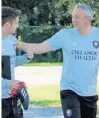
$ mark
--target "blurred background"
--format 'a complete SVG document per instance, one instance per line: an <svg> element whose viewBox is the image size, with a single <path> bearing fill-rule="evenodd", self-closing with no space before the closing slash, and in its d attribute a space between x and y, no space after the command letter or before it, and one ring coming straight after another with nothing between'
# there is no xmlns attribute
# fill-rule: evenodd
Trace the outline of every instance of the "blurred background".
<svg viewBox="0 0 99 118"><path fill-rule="evenodd" d="M10 6L21 10L22 12L20 20L20 26L17 33L17 36L20 36L22 41L29 42L35 42L33 43L41 42L49 38L55 33L62 28L65 27L67 28L72 27L71 20L71 12L75 4L82 3L86 3L91 5L94 10L94 18L92 22L93 25L95 26L99 26L99 0L2 0L2 6ZM40 55L36 55L34 59L33 58L33 62L62 62L62 55L61 50L54 52L50 52L46 54ZM19 51L18 53L20 53Z"/></svg>

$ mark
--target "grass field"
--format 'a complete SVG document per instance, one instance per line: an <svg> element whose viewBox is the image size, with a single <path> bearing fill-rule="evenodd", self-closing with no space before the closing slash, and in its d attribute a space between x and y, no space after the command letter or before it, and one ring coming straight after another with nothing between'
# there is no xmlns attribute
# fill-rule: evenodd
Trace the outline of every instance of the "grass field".
<svg viewBox="0 0 99 118"><path fill-rule="evenodd" d="M30 96L31 104L41 106L54 106L52 107L56 106L60 106L60 102L59 91L59 85L51 85L47 86L43 86L30 88L28 90Z"/></svg>
<svg viewBox="0 0 99 118"><path fill-rule="evenodd" d="M46 86L36 87L30 88L28 89L30 96L31 100L31 104L45 106L60 106L60 102L59 91L59 85L52 85L54 86L50 85L52 86ZM37 63L31 62L23 65L26 66L62 66L62 63L46 63L48 62L44 63ZM99 81L97 85L98 94L99 96ZM98 110L99 108L99 100L98 102Z"/></svg>
<svg viewBox="0 0 99 118"><path fill-rule="evenodd" d="M63 64L58 62L59 63L46 63L48 62L44 63L35 63L32 62L24 64L24 66L61 66Z"/></svg>
<svg viewBox="0 0 99 118"><path fill-rule="evenodd" d="M48 85L46 86L42 86L30 88L28 88L28 90L30 97L31 104L39 106L46 106L50 107L51 106L52 107L61 106L60 102L60 98L59 93L60 95L59 90L59 85ZM99 94L99 81L97 86L98 88L97 87L98 92L98 96ZM98 111L99 109L99 100L98 102Z"/></svg>

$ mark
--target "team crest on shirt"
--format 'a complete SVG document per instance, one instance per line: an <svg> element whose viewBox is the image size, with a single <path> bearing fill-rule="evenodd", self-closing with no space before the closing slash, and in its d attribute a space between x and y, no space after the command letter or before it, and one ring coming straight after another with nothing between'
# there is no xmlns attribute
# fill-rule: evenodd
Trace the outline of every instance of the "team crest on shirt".
<svg viewBox="0 0 99 118"><path fill-rule="evenodd" d="M97 49L98 47L99 49L99 41L93 41L93 47Z"/></svg>

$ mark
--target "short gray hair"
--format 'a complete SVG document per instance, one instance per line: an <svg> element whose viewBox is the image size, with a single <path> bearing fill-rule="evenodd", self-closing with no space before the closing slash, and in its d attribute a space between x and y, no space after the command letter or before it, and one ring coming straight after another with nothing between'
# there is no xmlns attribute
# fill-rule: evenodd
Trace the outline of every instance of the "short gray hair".
<svg viewBox="0 0 99 118"><path fill-rule="evenodd" d="M94 13L92 7L90 5L84 4L79 3L79 4L76 5L75 8L80 8L84 10L85 15L90 17L91 21L93 19Z"/></svg>

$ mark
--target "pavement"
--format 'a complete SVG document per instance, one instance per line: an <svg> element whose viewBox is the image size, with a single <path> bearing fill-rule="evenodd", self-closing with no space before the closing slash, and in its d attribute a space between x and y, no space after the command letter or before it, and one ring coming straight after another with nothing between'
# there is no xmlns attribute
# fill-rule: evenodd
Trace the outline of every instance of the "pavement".
<svg viewBox="0 0 99 118"><path fill-rule="evenodd" d="M62 70L62 66L31 66L33 67L29 66L20 66L16 68L15 71L15 79L23 81L26 83L27 87L39 86L44 85L52 84L56 84L60 82L61 74Z"/></svg>
<svg viewBox="0 0 99 118"><path fill-rule="evenodd" d="M24 111L24 118L63 118L63 114L61 108L59 107L52 107L54 108L50 107L42 107L30 106L28 110L26 111Z"/></svg>
<svg viewBox="0 0 99 118"><path fill-rule="evenodd" d="M29 87L38 86L52 84L57 84L57 83L59 84L61 76L62 68L62 66L31 66L33 67L29 66L25 67L24 66L20 66L16 68L15 71L15 79L20 80L26 82L28 88ZM28 110L24 111L24 118L63 118L63 116L62 109L59 107L44 107L38 106L40 107L36 106L30 105ZM99 118L99 115L97 115L97 118Z"/></svg>
<svg viewBox="0 0 99 118"><path fill-rule="evenodd" d="M24 118L64 118L63 115L61 107L42 107L38 106L40 107L32 106L30 105L29 109L26 111L24 111ZM97 115L97 118L99 118L99 115Z"/></svg>

